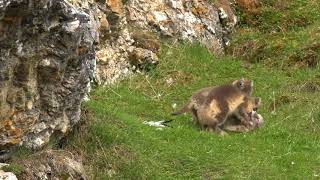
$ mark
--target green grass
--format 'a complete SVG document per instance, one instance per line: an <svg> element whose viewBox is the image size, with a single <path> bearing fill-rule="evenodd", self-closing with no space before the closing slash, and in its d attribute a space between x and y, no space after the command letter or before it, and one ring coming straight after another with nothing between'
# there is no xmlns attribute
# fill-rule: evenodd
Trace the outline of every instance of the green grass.
<svg viewBox="0 0 320 180"><path fill-rule="evenodd" d="M282 1L262 0L262 6L255 18L242 14L240 27L233 36L232 45L228 50L229 55L218 58L213 56L199 45L181 44L170 46L164 43L160 56L160 63L157 68L143 75L137 75L110 87L98 87L91 93L91 100L83 105L85 123L68 139L67 148L85 156L85 164L92 179L315 179L320 177L320 71L320 20L320 0L297 1L287 0ZM190 115L173 117L169 114L174 111L172 104L176 103L179 107L188 99L193 91L204 87L226 83L242 77L252 79L254 83L254 95L262 98L263 104L259 112L265 119L265 126L255 131L244 134L231 134L225 137L199 130L193 123ZM172 119L171 126L162 130L144 125L144 121L163 120Z"/></svg>
<svg viewBox="0 0 320 180"><path fill-rule="evenodd" d="M318 64L320 63L320 20L319 22L320 14L320 0L311 0L305 1L300 0L294 1L290 0L276 1L262 0L262 6L259 10L259 13L253 17L249 16L250 22L245 13L237 33L234 34L229 51L232 54L236 57L239 57L251 63L262 63L270 67L279 66L283 69L302 68L319 68Z"/></svg>
<svg viewBox="0 0 320 180"><path fill-rule="evenodd" d="M19 176L23 171L24 170L23 167L18 164L9 164L11 165L2 167L1 171L2 170L6 172L11 172L15 174L17 176Z"/></svg>
<svg viewBox="0 0 320 180"><path fill-rule="evenodd" d="M87 112L88 127L81 130L69 142L69 148L77 150L82 149L88 167L92 172L93 179L201 179L212 178L235 179L245 178L258 179L282 179L303 178L310 179L320 174L320 146L319 142L320 118L320 108L318 104L320 97L319 71L312 69L302 69L289 72L276 68L271 68L258 64L248 64L241 61L226 57L222 59L218 59L212 56L203 48L198 45L189 45L185 44L172 47L163 46L161 54L161 63L155 70L145 75L139 75L130 78L112 87L98 88L91 95L91 100L83 106ZM261 129L245 134L235 134L225 137L201 131L192 123L190 115L174 117L168 115L173 111L172 104L177 103L179 107L184 103L193 91L206 86L217 85L231 81L242 77L254 79L254 96L262 97L263 105L259 111L265 119L265 124ZM170 127L160 130L144 125L143 121L163 120L173 119ZM173 82L171 85L166 82L171 78Z"/></svg>

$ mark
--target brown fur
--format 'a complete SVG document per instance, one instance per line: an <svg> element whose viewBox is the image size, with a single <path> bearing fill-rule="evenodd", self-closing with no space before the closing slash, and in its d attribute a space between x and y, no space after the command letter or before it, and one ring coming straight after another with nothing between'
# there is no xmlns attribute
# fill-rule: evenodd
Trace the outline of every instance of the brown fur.
<svg viewBox="0 0 320 180"><path fill-rule="evenodd" d="M204 103L208 96L211 90L215 88L216 87L205 87L207 88L203 88L193 93L188 102L182 107L177 111L171 114L173 115L177 115L189 112L191 112L193 117L196 122L198 121L197 119L197 115L196 111L200 106L200 105Z"/></svg>
<svg viewBox="0 0 320 180"><path fill-rule="evenodd" d="M237 80L230 84L225 85L216 87L209 87L201 89L195 92L186 104L180 109L171 115L178 115L187 112L191 112L195 121L199 123L202 127L208 130L222 132L215 127L224 122L227 117L231 114L237 110L240 104L244 103L245 97L250 96L252 92L253 85L251 81L242 79L241 80ZM245 119L241 121L248 121L249 117L242 118L240 115L239 118ZM248 116L241 113L239 113L245 110L240 110L238 114L244 116Z"/></svg>
<svg viewBox="0 0 320 180"><path fill-rule="evenodd" d="M246 86L238 86L238 81L237 81L231 85L226 85L220 86L211 90L205 102L198 108L197 113L198 121L202 128L207 130L216 132L220 134L224 133L220 127L224 124L225 121L230 115L235 114L246 126L249 121L249 116L245 113L245 106L239 106L245 103L247 96L251 95L251 89ZM250 84L251 86L251 81Z"/></svg>
<svg viewBox="0 0 320 180"><path fill-rule="evenodd" d="M186 104L177 111L171 114L173 115L177 115L193 111L193 109L198 109L207 99L210 92L217 87L213 86L211 87L209 87L203 88L193 93L192 95ZM247 95L249 96L252 94L252 90L253 86L252 82L248 80L240 79L242 80L237 80L231 83L230 85L233 86L243 92Z"/></svg>

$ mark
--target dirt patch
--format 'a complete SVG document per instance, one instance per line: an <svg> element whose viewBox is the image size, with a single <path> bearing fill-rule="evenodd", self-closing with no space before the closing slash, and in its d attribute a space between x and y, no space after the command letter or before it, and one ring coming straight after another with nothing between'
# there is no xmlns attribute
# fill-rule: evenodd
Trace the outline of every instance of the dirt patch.
<svg viewBox="0 0 320 180"><path fill-rule="evenodd" d="M223 167L208 167L203 170L201 179L205 180L218 179L223 179L223 178L227 173L227 171L226 173Z"/></svg>
<svg viewBox="0 0 320 180"><path fill-rule="evenodd" d="M268 51L266 48L268 44L264 41L250 40L246 40L248 41L238 42L240 43L235 43L228 48L227 51L228 53L232 54L233 57L240 57L247 61L247 62L254 63L259 62L264 59L268 56Z"/></svg>
<svg viewBox="0 0 320 180"><path fill-rule="evenodd" d="M95 151L95 155L98 156L94 158L95 163L94 161L95 166L99 168L99 170L106 171L110 178L111 177L116 176L122 171L121 169L127 165L134 162L136 160L135 155L134 153L130 151L127 147L126 147L122 145L116 144L109 147L111 148L105 149L99 149Z"/></svg>
<svg viewBox="0 0 320 180"><path fill-rule="evenodd" d="M275 42L270 46L266 40L247 40L246 41L242 40L238 42L233 43L226 51L234 57L240 57L244 60L250 63L256 63L270 59L274 60L269 63L279 63L275 57L281 57L281 53L282 53L286 46L286 45L283 41L279 41ZM295 67L296 68L315 68L319 66L320 60L320 43L314 43L302 48L296 49L295 53L293 53L287 57L284 58L284 62L283 66L289 68Z"/></svg>
<svg viewBox="0 0 320 180"><path fill-rule="evenodd" d="M129 150L129 149L122 145L113 145L110 150L110 153L114 155L113 156L117 157L123 160L123 162L127 162L132 161L136 158L135 157L134 153Z"/></svg>
<svg viewBox="0 0 320 180"><path fill-rule="evenodd" d="M308 81L292 85L289 86L288 89L291 89L292 92L304 92L313 93L320 92L320 80L311 80L309 81Z"/></svg>
<svg viewBox="0 0 320 180"><path fill-rule="evenodd" d="M138 47L150 50L155 53L158 54L159 54L160 48L160 44L158 39L155 35L150 32L141 30L142 29L132 29L132 37L134 41L134 45L137 47Z"/></svg>
<svg viewBox="0 0 320 180"><path fill-rule="evenodd" d="M251 14L252 15L258 14L259 10L260 5L261 7L261 3L257 0L235 0L240 9L247 14Z"/></svg>
<svg viewBox="0 0 320 180"><path fill-rule="evenodd" d="M194 78L192 74L186 73L182 71L175 71L173 72L172 72L167 76L166 81L167 84L177 83L182 84L188 84L194 80Z"/></svg>
<svg viewBox="0 0 320 180"><path fill-rule="evenodd" d="M269 108L269 112L275 111L278 107L284 105L284 104L288 104L292 102L296 101L296 98L291 96L281 95L283 96L279 96L274 99L276 100L273 100L270 104L268 110Z"/></svg>
<svg viewBox="0 0 320 180"><path fill-rule="evenodd" d="M281 0L277 0L273 5L274 8L278 10L282 10L283 11L288 9L289 7L289 2L287 1Z"/></svg>
<svg viewBox="0 0 320 180"><path fill-rule="evenodd" d="M314 43L310 45L297 51L295 54L289 57L289 61L288 64L300 68L316 68L314 67L318 66L320 57L320 43Z"/></svg>
<svg viewBox="0 0 320 180"><path fill-rule="evenodd" d="M259 0L235 0L236 4L235 8L240 15L237 16L240 18L241 23L252 25L257 25L258 22L259 24L259 14L261 14L261 4Z"/></svg>

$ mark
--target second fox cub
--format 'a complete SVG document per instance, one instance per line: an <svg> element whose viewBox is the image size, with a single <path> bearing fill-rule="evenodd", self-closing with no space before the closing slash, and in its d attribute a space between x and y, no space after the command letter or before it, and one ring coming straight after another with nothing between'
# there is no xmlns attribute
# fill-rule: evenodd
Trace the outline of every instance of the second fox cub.
<svg viewBox="0 0 320 180"><path fill-rule="evenodd" d="M258 115L257 110L261 105L261 98L251 97L249 97L247 101L241 105L239 106L243 106L243 107L245 111L249 116L250 120L249 122L249 126L247 126L243 125L239 119L237 117L233 116L229 117L227 121L223 124L222 129L227 131L238 132L247 132L251 130L253 130L259 127L263 124L263 118L259 113Z"/></svg>

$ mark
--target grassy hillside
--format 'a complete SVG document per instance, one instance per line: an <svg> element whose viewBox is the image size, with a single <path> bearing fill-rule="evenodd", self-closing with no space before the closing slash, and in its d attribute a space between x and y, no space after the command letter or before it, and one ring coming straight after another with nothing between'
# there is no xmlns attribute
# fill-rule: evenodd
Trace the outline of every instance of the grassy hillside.
<svg viewBox="0 0 320 180"><path fill-rule="evenodd" d="M243 14L241 16L241 26L233 36L232 46L229 50L229 53L235 57L243 59L248 62L253 63L258 63L266 65L270 67L279 67L285 70L293 70L299 68L319 68L320 58L320 2L319 0L299 0L295 1L287 0L262 0L262 6L257 15Z"/></svg>
<svg viewBox="0 0 320 180"><path fill-rule="evenodd" d="M90 102L86 103L84 107L87 111L88 126L77 133L69 146L77 150L81 149L96 179L114 178L145 179L227 178L290 178L297 177L312 178L320 175L320 146L319 142L320 118L320 108L318 104L320 100L320 87L319 80L320 72L316 69L300 69L291 72L258 64L248 64L236 59L229 58L217 59L212 56L203 48L197 45L180 45L173 47L163 47L160 66L154 71L146 75L140 75L124 81L114 86L105 88L98 88L92 94ZM220 137L214 134L200 131L191 121L191 116L172 117L168 114L173 111L172 104L182 105L194 90L210 85L221 84L244 76L255 81L254 95L263 98L263 107L259 110L265 119L265 124L262 128L247 134L233 134L227 137ZM174 119L169 128L161 130L144 125L142 121L163 120Z"/></svg>
<svg viewBox="0 0 320 180"><path fill-rule="evenodd" d="M214 57L198 45L182 44L171 46L164 44L162 48L160 66L145 75L138 75L110 87L98 88L91 94L91 100L83 106L86 123L70 138L68 148L82 154L86 159L86 164L94 179L212 179L216 178L231 179L307 179L320 178L320 73L319 68L320 48L320 0L300 1L283 0L285 1L264 1L260 13L254 16L242 14L242 24L234 35L232 46L225 57ZM193 91L203 87L222 84L241 77L249 78L254 81L254 96L262 97L263 105L259 111L265 119L265 124L261 129L245 134L233 134L223 137L201 131L192 123L190 115L175 117L168 115L173 111L172 104L182 105ZM144 121L163 120L173 119L170 127L160 130L144 125Z"/></svg>

